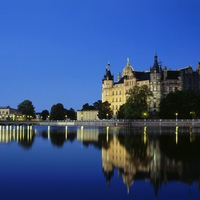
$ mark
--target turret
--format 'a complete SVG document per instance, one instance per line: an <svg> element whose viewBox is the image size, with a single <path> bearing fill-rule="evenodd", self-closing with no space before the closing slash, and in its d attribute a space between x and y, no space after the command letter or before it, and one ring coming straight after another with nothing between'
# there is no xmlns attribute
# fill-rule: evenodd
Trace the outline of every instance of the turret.
<svg viewBox="0 0 200 200"><path fill-rule="evenodd" d="M161 62L158 62L158 57L156 54L154 57L154 62L153 67L150 68L150 82L160 82L161 80L161 75L162 71Z"/></svg>
<svg viewBox="0 0 200 200"><path fill-rule="evenodd" d="M157 54L155 54L154 59L154 63L152 69L151 67L151 72L154 73L160 73L161 71L161 63L158 62L158 58Z"/></svg>
<svg viewBox="0 0 200 200"><path fill-rule="evenodd" d="M120 81L121 77L120 71L118 74L118 83Z"/></svg>
<svg viewBox="0 0 200 200"><path fill-rule="evenodd" d="M105 80L109 80L113 81L114 80L114 76L112 75L111 74L110 67L110 63L108 63L106 68L106 72L102 80L103 83Z"/></svg>
<svg viewBox="0 0 200 200"><path fill-rule="evenodd" d="M152 67L150 69L150 89L153 93L153 97L151 98L150 105L150 112L155 114L155 113L159 111L159 106L161 98L161 87L162 73L161 62L158 62L158 57L156 54L154 57L154 63ZM166 74L167 72L167 67L165 70Z"/></svg>
<svg viewBox="0 0 200 200"><path fill-rule="evenodd" d="M107 101L109 101L109 99L111 96L112 95L111 90L114 84L114 77L112 74L111 76L110 65L108 62L108 65L107 65L105 74L102 80L102 102Z"/></svg>

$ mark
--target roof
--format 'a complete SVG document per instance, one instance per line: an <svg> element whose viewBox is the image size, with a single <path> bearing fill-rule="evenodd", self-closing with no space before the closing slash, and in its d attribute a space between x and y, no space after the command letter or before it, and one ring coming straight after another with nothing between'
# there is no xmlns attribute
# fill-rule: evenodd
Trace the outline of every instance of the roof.
<svg viewBox="0 0 200 200"><path fill-rule="evenodd" d="M179 76L180 72L179 71L171 70L169 71L167 71L167 75L166 79L178 79L178 78L180 75Z"/></svg>
<svg viewBox="0 0 200 200"><path fill-rule="evenodd" d="M149 80L150 78L150 72L135 72L136 77L138 81Z"/></svg>
<svg viewBox="0 0 200 200"><path fill-rule="evenodd" d="M0 106L0 109L12 109L17 110L13 108L12 108L9 106Z"/></svg>

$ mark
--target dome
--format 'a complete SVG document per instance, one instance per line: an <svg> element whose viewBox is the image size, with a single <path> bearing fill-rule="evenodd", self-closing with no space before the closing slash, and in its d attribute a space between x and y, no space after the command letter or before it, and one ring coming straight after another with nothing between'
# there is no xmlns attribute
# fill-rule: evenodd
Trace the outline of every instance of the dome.
<svg viewBox="0 0 200 200"><path fill-rule="evenodd" d="M127 64L123 70L123 75L122 73L123 78L125 76L132 76L133 74L134 69L133 68L130 64L130 61L128 57L127 59Z"/></svg>

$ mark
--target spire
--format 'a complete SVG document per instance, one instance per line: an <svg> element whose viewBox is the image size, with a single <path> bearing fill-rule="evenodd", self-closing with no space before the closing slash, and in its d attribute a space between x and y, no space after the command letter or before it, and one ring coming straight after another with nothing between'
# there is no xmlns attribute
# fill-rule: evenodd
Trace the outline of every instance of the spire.
<svg viewBox="0 0 200 200"><path fill-rule="evenodd" d="M155 52L154 59L154 63L152 69L153 72L159 73L160 71L158 60L158 57L156 53Z"/></svg>
<svg viewBox="0 0 200 200"><path fill-rule="evenodd" d="M157 59L158 58L157 53L155 53L154 58L154 63L157 62L158 62Z"/></svg>
<svg viewBox="0 0 200 200"><path fill-rule="evenodd" d="M108 60L107 68L106 69L110 71L110 62Z"/></svg>

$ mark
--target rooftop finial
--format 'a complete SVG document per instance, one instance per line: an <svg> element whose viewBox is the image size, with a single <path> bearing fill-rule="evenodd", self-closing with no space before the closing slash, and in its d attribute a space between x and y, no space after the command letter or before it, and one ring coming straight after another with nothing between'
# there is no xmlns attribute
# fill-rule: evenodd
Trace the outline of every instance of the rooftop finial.
<svg viewBox="0 0 200 200"><path fill-rule="evenodd" d="M107 68L105 69L110 70L110 62L108 60Z"/></svg>
<svg viewBox="0 0 200 200"><path fill-rule="evenodd" d="M127 58L127 65L130 65L130 60L131 59Z"/></svg>

